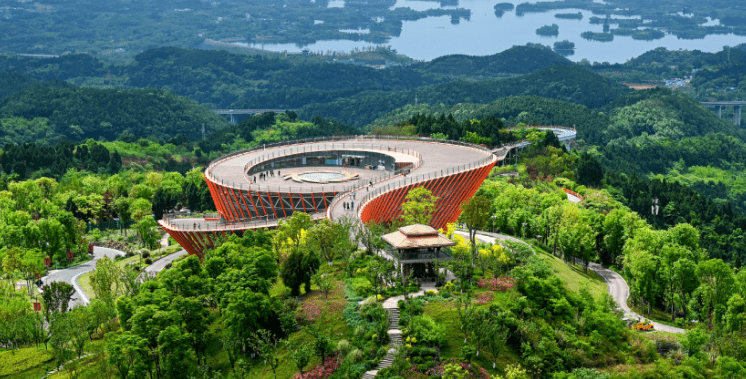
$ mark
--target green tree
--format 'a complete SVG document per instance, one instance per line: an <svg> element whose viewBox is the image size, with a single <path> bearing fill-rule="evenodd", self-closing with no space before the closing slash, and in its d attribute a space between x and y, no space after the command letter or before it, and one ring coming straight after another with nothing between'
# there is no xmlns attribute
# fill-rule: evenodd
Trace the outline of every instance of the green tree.
<svg viewBox="0 0 746 379"><path fill-rule="evenodd" d="M36 249L23 249L16 247L5 247L1 253L5 256L2 260L3 269L7 274L11 274L17 269L25 280L30 298L33 294L33 284L37 276L41 276L45 272L45 268L42 254Z"/></svg>
<svg viewBox="0 0 746 379"><path fill-rule="evenodd" d="M96 268L90 275L90 280L91 286L96 296L104 301L108 304L113 305L114 300L119 293L119 286L121 274L119 266L112 260L106 256L96 261Z"/></svg>
<svg viewBox="0 0 746 379"><path fill-rule="evenodd" d="M340 240L346 235L339 224L333 222L327 219L323 219L308 229L307 238L310 245L318 251L320 258L328 262L331 267L333 260L339 255L338 250L347 247Z"/></svg>
<svg viewBox="0 0 746 379"><path fill-rule="evenodd" d="M284 220L280 220L278 224L277 231L275 235L275 246L278 252L288 247L292 248L292 251L299 253L303 236L313 225L312 219L307 213L301 212L294 212L290 218Z"/></svg>
<svg viewBox="0 0 746 379"><path fill-rule="evenodd" d="M310 360L313 354L313 350L310 345L306 342L296 342L292 344L287 340L287 348L290 352L291 359L302 376L303 374L303 370ZM291 348L291 344L296 346L293 348Z"/></svg>
<svg viewBox="0 0 746 379"><path fill-rule="evenodd" d="M190 347L190 336L184 329L177 325L170 325L158 333L158 352L163 362L163 371L166 378L178 378L191 375L189 374L195 370L195 361L194 352Z"/></svg>
<svg viewBox="0 0 746 379"><path fill-rule="evenodd" d="M49 345L51 348L57 368L67 361L67 350L66 348L71 339L71 331L69 317L66 313L55 313L50 320L49 328L50 332Z"/></svg>
<svg viewBox="0 0 746 379"><path fill-rule="evenodd" d="M313 275L319 268L319 261L316 255L312 252L305 254L303 252L293 251L283 263L280 274L284 284L290 288L292 296L299 296L301 286L305 284L306 292L310 292L310 282Z"/></svg>
<svg viewBox="0 0 746 379"><path fill-rule="evenodd" d="M278 341L272 334L272 333L265 329L261 329L256 331L253 335L251 346L255 349L260 357L264 359L265 363L269 365L273 373L275 379L277 379L277 374L276 370L279 365L279 360L277 357L278 345Z"/></svg>
<svg viewBox="0 0 746 379"><path fill-rule="evenodd" d="M429 225L435 212L435 205L439 198L433 195L432 192L423 186L420 186L409 191L402 206L402 220L405 225L420 224Z"/></svg>
<svg viewBox="0 0 746 379"><path fill-rule="evenodd" d="M79 306L72 309L68 314L67 332L74 350L79 359L81 357L89 340L90 336L88 328L91 321L91 314L89 308L80 306Z"/></svg>
<svg viewBox="0 0 746 379"><path fill-rule="evenodd" d="M576 164L575 172L578 183L588 186L598 186L603 178L603 167L600 162L586 151L584 151L580 156Z"/></svg>
<svg viewBox="0 0 746 379"><path fill-rule="evenodd" d="M152 366L152 360L149 356L146 340L128 331L118 334L110 333L106 335L106 342L105 346L107 354L107 359L110 364L116 367L121 379L138 378L142 378L146 377Z"/></svg>
<svg viewBox="0 0 746 379"><path fill-rule="evenodd" d="M469 232L469 239L471 243L472 250L472 254L476 254L476 235L477 231L485 229L490 215L490 208L492 204L490 200L486 197L477 195L461 204L462 213L459 220L465 224Z"/></svg>
<svg viewBox="0 0 746 379"><path fill-rule="evenodd" d="M333 273L322 273L319 269L313 276L313 280L321 291L325 294L325 300L328 304L328 294L332 288L333 289L336 282Z"/></svg>
<svg viewBox="0 0 746 379"><path fill-rule="evenodd" d="M72 299L76 291L72 285L62 282L52 282L45 286L44 287L44 291L42 295L44 307L44 309L48 322L51 322L52 315L58 313L66 313L68 310L69 303Z"/></svg>

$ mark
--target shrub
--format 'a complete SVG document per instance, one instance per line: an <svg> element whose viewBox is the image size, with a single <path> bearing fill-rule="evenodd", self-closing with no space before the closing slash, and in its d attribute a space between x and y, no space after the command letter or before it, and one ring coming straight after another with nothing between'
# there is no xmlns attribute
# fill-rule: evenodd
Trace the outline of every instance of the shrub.
<svg viewBox="0 0 746 379"><path fill-rule="evenodd" d="M349 341L345 340L341 340L337 343L337 347L336 349L338 353L342 356L348 356L348 353L350 353L352 346Z"/></svg>
<svg viewBox="0 0 746 379"><path fill-rule="evenodd" d="M364 296L368 294L372 289L372 285L368 279L364 277L356 277L349 279L346 283L347 287L354 291L358 296Z"/></svg>
<svg viewBox="0 0 746 379"><path fill-rule="evenodd" d="M405 301L403 299L399 299L401 300L398 300L397 305L399 309L403 309L405 305Z"/></svg>
<svg viewBox="0 0 746 379"><path fill-rule="evenodd" d="M150 252L146 251L142 251L141 254L142 258L147 258L151 256Z"/></svg>
<svg viewBox="0 0 746 379"><path fill-rule="evenodd" d="M152 259L148 258L146 260L145 258L145 263L149 265L153 263Z"/></svg>

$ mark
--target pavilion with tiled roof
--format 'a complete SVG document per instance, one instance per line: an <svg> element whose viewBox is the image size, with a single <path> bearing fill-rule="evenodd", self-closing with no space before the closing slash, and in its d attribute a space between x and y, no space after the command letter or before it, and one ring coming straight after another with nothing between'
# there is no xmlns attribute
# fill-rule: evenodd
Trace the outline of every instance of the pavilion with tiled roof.
<svg viewBox="0 0 746 379"><path fill-rule="evenodd" d="M448 248L457 244L441 234L435 229L429 226L420 224L415 224L399 228L398 231L381 236L390 246L389 250L396 259L402 264L421 263L432 263L435 258L441 261L447 261L453 259Z"/></svg>

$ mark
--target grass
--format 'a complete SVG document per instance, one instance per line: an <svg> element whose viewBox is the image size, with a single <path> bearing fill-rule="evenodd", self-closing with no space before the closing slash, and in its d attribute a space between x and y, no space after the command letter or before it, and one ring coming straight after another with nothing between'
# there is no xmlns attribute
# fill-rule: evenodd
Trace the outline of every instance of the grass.
<svg viewBox="0 0 746 379"><path fill-rule="evenodd" d="M597 300L602 298L604 294L608 294L608 287L603 278L591 270L586 274L582 266L573 264L566 264L563 260L545 252L535 246L534 248L542 253L539 255L549 262L554 273L558 277L564 282L566 289L577 292L585 285L589 292Z"/></svg>
<svg viewBox="0 0 746 379"><path fill-rule="evenodd" d="M0 352L0 377L5 378L19 379L24 378L32 378L39 377L53 368L53 360L52 353L48 350L32 347L9 351L4 351Z"/></svg>

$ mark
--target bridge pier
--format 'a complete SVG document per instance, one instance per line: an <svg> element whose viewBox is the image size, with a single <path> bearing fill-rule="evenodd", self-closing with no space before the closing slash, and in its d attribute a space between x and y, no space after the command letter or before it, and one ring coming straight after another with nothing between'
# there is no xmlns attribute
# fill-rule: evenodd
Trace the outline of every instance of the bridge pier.
<svg viewBox="0 0 746 379"><path fill-rule="evenodd" d="M230 114L230 122L233 124L237 124L236 119L236 115L234 114Z"/></svg>
<svg viewBox="0 0 746 379"><path fill-rule="evenodd" d="M734 125L740 125L741 123L741 116L742 106L740 105L736 106L734 106Z"/></svg>
<svg viewBox="0 0 746 379"><path fill-rule="evenodd" d="M722 105L718 106L717 114L720 119L722 119Z"/></svg>

